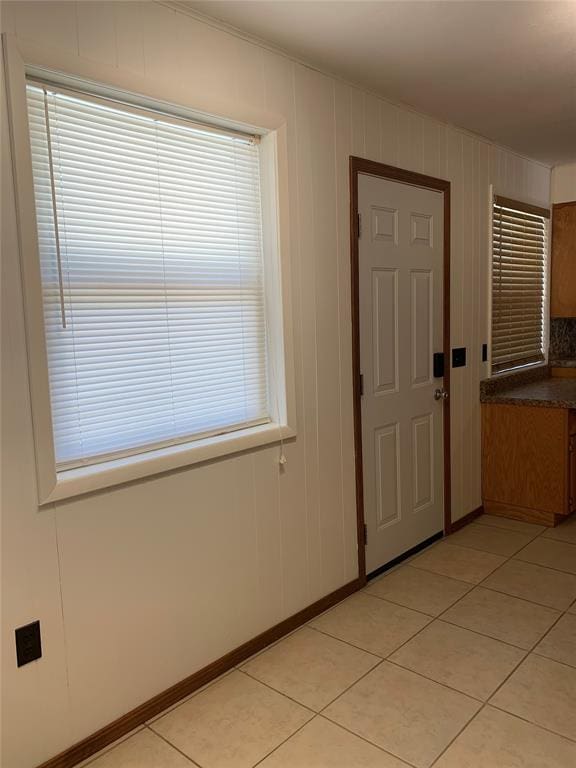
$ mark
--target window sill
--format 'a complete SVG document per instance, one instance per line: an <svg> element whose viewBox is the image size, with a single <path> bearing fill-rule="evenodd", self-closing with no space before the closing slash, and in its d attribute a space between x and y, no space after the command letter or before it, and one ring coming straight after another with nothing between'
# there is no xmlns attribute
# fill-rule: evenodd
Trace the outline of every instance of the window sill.
<svg viewBox="0 0 576 768"><path fill-rule="evenodd" d="M549 364L547 360L520 366L519 366L501 371L491 373L489 377L493 379L502 378L508 376L541 368L547 368Z"/></svg>
<svg viewBox="0 0 576 768"><path fill-rule="evenodd" d="M40 505L46 504L115 486L172 470L203 462L274 443L297 436L295 430L287 425L269 423L240 431L217 436L165 448L89 466L66 470L56 474L56 481L52 489L45 497L40 499Z"/></svg>

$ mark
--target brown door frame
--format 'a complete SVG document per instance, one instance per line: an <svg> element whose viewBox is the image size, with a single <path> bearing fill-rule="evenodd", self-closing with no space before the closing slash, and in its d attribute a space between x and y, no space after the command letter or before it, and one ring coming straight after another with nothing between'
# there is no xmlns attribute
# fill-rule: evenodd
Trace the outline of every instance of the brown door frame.
<svg viewBox="0 0 576 768"><path fill-rule="evenodd" d="M444 387L449 395L443 409L444 445L444 535L450 534L452 528L451 511L451 461L450 438L450 343L450 225L451 219L450 182L445 180L383 164L351 155L349 167L350 189L350 232L351 274L353 396L357 523L359 578L365 582L366 576L364 500L363 495L363 467L362 444L360 358L359 283L358 174L365 174L424 188L441 191L444 196L444 208L443 315Z"/></svg>

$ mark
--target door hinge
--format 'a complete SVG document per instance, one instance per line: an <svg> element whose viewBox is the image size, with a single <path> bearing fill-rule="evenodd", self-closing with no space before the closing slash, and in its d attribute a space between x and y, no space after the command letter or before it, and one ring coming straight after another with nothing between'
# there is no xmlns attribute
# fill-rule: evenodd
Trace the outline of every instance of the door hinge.
<svg viewBox="0 0 576 768"><path fill-rule="evenodd" d="M362 230L362 217L360 212L358 212L357 215L357 224L358 238L362 237L361 236Z"/></svg>
<svg viewBox="0 0 576 768"><path fill-rule="evenodd" d="M362 397L364 394L364 378L362 372L359 377L359 386L360 396Z"/></svg>
<svg viewBox="0 0 576 768"><path fill-rule="evenodd" d="M364 541L364 545L366 546L368 542L368 530L366 522L363 527Z"/></svg>

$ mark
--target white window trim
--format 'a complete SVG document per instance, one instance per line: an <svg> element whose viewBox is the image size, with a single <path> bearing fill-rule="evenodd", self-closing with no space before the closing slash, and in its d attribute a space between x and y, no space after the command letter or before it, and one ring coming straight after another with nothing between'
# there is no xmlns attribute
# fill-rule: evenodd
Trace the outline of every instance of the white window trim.
<svg viewBox="0 0 576 768"><path fill-rule="evenodd" d="M489 187L488 206L489 213L487 289L488 304L487 321L488 326L486 332L489 340L487 362L487 377L495 379L524 371L541 368L546 368L549 364L550 307L551 254L551 217L549 221L546 254L546 272L544 306L544 319L543 328L544 340L543 345L544 361L535 362L501 371L495 372L492 369L492 279L493 257L493 208L494 198L497 193L494 187L491 183Z"/></svg>
<svg viewBox="0 0 576 768"><path fill-rule="evenodd" d="M29 382L35 448L38 504L42 505L202 462L296 437L295 401L290 280L289 266L281 255L287 254L287 153L285 124L270 115L259 129L240 120L214 119L214 124L261 134L261 171L265 296L268 323L269 367L272 379L270 397L272 421L266 424L157 449L96 464L57 472L54 452L47 357L44 330L42 291L26 98L26 74L43 75L64 85L78 79L93 80L93 71L82 72L83 64L77 57L70 57L64 69L75 74L62 75L61 56L55 61L38 61L35 55L25 61L12 34L2 34L2 44L6 74L12 160L14 173L18 236L23 287ZM146 106L162 103L156 94L138 88L138 96ZM208 113L194 111L193 106L179 101L184 114L196 116L205 123ZM122 82L122 76L118 75L119 82L111 83L110 89L132 93L131 84Z"/></svg>

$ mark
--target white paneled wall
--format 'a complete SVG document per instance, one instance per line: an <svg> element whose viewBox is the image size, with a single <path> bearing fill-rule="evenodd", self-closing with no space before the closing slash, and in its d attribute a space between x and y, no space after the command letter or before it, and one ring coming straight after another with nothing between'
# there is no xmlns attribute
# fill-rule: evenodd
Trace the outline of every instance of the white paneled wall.
<svg viewBox="0 0 576 768"><path fill-rule="evenodd" d="M38 510L35 504L32 437L11 178L3 125L3 392L5 398L3 512L3 581L6 591L3 614L4 762L5 768L31 768L277 622L352 579L357 575L351 373L348 158L351 153L452 180L452 343L468 348L468 366L454 371L452 405L453 515L458 518L480 505L480 421L477 384L486 371L480 360L481 343L487 340L488 189L491 182L499 193L546 205L549 197L549 169L459 130L397 106L159 4L131 2L3 3L2 22L29 61L135 90L149 91L228 118L257 123L271 114L281 117L288 144L287 176L283 181L289 205L289 218L284 212L284 254L291 272L298 438L286 446L287 468L280 473L274 447L196 467ZM15 669L13 629L35 618L42 621L44 650L42 662Z"/></svg>

